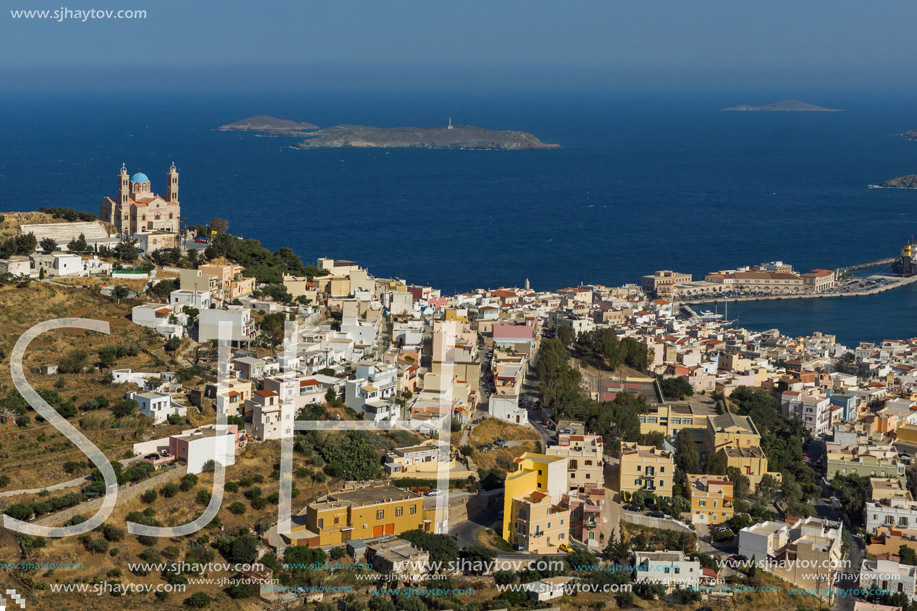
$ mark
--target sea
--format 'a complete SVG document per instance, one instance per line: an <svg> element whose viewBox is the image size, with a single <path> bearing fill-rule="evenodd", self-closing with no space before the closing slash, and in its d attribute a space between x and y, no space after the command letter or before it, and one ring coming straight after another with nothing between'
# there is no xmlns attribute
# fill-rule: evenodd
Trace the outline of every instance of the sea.
<svg viewBox="0 0 917 611"><path fill-rule="evenodd" d="M291 247L308 263L321 256L355 260L379 277L394 276L440 288L448 294L474 289L529 285L538 291L589 283L639 283L642 275L669 268L699 276L712 271L780 259L797 269L832 268L895 256L917 226L917 191L868 188L870 184L917 171L917 143L893 135L917 127L916 96L849 91L763 91L710 91L687 94L626 92L392 92L122 93L54 95L0 94L0 211L60 206L98 212L100 199L115 194L120 165L149 174L154 192L165 192L165 173L173 161L179 169L181 210L191 225L225 217L233 234L256 239L269 248ZM217 126L259 113L327 126L345 123L384 126L465 124L530 132L560 149L525 151L393 149L293 150L294 139L217 131ZM776 328L788 334L833 333L845 344L917 335L917 285L870 297L730 304L728 317L754 330ZM844 112L721 112L721 108L738 104L762 104L793 97Z"/></svg>

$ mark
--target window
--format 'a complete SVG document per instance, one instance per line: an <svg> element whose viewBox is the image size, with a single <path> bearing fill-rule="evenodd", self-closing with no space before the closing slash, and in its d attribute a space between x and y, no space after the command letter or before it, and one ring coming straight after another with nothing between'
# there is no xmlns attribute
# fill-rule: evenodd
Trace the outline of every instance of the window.
<svg viewBox="0 0 917 611"><path fill-rule="evenodd" d="M660 466L660 473L664 473L665 472L665 468L664 466Z"/></svg>
<svg viewBox="0 0 917 611"><path fill-rule="evenodd" d="M323 519L318 519L318 527L319 529L323 528Z"/></svg>
<svg viewBox="0 0 917 611"><path fill-rule="evenodd" d="M662 487L664 486L664 480L659 480L659 486Z"/></svg>
<svg viewBox="0 0 917 611"><path fill-rule="evenodd" d="M700 500L699 502L699 506L702 507L706 507L706 501L704 500Z"/></svg>
<svg viewBox="0 0 917 611"><path fill-rule="evenodd" d="M384 510L377 510L376 514L376 518L377 520L381 520L384 519Z"/></svg>
<svg viewBox="0 0 917 611"><path fill-rule="evenodd" d="M642 468L641 465L637 465L636 467L636 471L639 472L641 472Z"/></svg>
<svg viewBox="0 0 917 611"><path fill-rule="evenodd" d="M403 514L403 507L396 507L395 512L395 516L397 517L401 517Z"/></svg>
<svg viewBox="0 0 917 611"><path fill-rule="evenodd" d="M416 514L416 505L413 505L409 506L409 514L411 515Z"/></svg>
<svg viewBox="0 0 917 611"><path fill-rule="evenodd" d="M335 516L334 519L334 524L338 524L339 522L339 516Z"/></svg>

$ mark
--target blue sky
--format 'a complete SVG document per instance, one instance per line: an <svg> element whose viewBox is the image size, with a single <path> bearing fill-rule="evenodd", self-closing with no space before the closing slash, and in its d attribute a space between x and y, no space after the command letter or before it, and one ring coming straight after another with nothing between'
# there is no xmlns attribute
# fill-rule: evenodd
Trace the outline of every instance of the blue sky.
<svg viewBox="0 0 917 611"><path fill-rule="evenodd" d="M917 3L885 0L770 0L764 2L713 0L690 2L678 0L515 0L295 0L6 0L0 18L0 75L10 86L35 87L64 82L115 85L110 68L130 68L129 78L138 88L153 87L142 75L180 74L176 86L247 79L260 84L281 83L286 75L335 86L382 76L407 84L432 78L437 82L508 82L537 86L568 85L612 86L616 83L653 86L661 82L703 85L753 84L763 79L778 82L822 82L826 85L908 85L917 46L913 32ZM92 20L86 23L12 19L8 9L57 9L64 5L71 9L146 9L146 20Z"/></svg>

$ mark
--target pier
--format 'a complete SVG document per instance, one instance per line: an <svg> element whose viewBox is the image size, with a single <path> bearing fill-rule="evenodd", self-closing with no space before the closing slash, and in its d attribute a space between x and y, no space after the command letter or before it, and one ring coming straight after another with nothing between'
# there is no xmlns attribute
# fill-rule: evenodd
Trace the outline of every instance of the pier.
<svg viewBox="0 0 917 611"><path fill-rule="evenodd" d="M882 278L886 280L882 284L865 289L845 291L837 291L818 293L783 294L765 295L754 295L735 297L714 296L701 299L690 299L682 301L681 305L696 305L708 303L717 303L725 301L732 302L766 301L827 298L870 296L909 285L917 281L917 276L904 277L892 276L880 276L876 275L869 278Z"/></svg>
<svg viewBox="0 0 917 611"><path fill-rule="evenodd" d="M840 277L843 273L869 268L892 264L896 259L896 257L892 257L875 261L839 268L836 271L837 277Z"/></svg>

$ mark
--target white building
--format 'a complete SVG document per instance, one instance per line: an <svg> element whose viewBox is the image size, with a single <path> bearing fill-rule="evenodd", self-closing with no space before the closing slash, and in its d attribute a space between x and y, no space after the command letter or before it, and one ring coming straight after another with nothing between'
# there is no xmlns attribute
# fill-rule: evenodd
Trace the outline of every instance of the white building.
<svg viewBox="0 0 917 611"><path fill-rule="evenodd" d="M142 304L133 307L131 318L134 324L153 329L158 333L168 339L175 337L182 338L185 334L185 326L188 318L186 314L175 312L175 306L160 304Z"/></svg>
<svg viewBox="0 0 917 611"><path fill-rule="evenodd" d="M25 275L26 276L30 275L31 271L31 262L28 256L14 255L7 259L0 259L0 273L8 273L15 276Z"/></svg>
<svg viewBox="0 0 917 611"><path fill-rule="evenodd" d="M92 256L92 257L82 260L83 272L82 276L99 275L107 275L111 274L113 267L112 263L101 260L96 256Z"/></svg>
<svg viewBox="0 0 917 611"><path fill-rule="evenodd" d="M152 416L156 424L165 423L169 416L174 414L184 417L188 408L177 404L173 404L171 395L167 393L162 393L155 391L147 391L140 393L132 392L127 394L127 398L133 400L138 403L140 413L146 415Z"/></svg>
<svg viewBox="0 0 917 611"><path fill-rule="evenodd" d="M210 309L212 302L210 291L198 291L194 290L178 289L170 293L170 305L179 306L179 309L186 306L200 310Z"/></svg>
<svg viewBox="0 0 917 611"><path fill-rule="evenodd" d="M701 575L701 569L699 561L690 559L681 551L657 551L653 552L635 552L634 573L634 583L658 583L665 586L667 593L679 588L697 588L699 584Z"/></svg>
<svg viewBox="0 0 917 611"><path fill-rule="evenodd" d="M875 534L878 526L886 526L907 529L917 528L917 502L906 498L891 498L880 501L872 500L866 501L864 509L866 516L866 528L869 533Z"/></svg>
<svg viewBox="0 0 917 611"><path fill-rule="evenodd" d="M414 311L413 296L411 293L404 291L394 291L389 294L389 311L392 316L412 315Z"/></svg>
<svg viewBox="0 0 917 611"><path fill-rule="evenodd" d="M368 346L373 346L376 342L378 330L378 324L374 321L364 321L354 316L346 316L342 318L341 327L341 333L353 339L356 344Z"/></svg>
<svg viewBox="0 0 917 611"><path fill-rule="evenodd" d="M784 415L801 421L814 436L824 436L834 428L835 417L840 411L831 405L829 397L818 395L810 395L797 391L786 391L781 396L781 408Z"/></svg>
<svg viewBox="0 0 917 611"><path fill-rule="evenodd" d="M345 390L345 402L348 407L359 413L363 411L366 403L371 399L386 400L394 397L397 381L397 367L391 364L370 362L361 362L356 364L356 370L353 378L346 381Z"/></svg>
<svg viewBox="0 0 917 611"><path fill-rule="evenodd" d="M234 464L235 452L238 436L237 425L230 425L223 430L214 425L183 431L181 435L172 436L169 440L169 450L172 455L187 464L187 472L194 474L201 473L206 463L212 460L226 467Z"/></svg>
<svg viewBox="0 0 917 611"><path fill-rule="evenodd" d="M208 309L201 310L199 315L198 336L198 342L206 342L219 339L219 330L221 323L228 323L230 330L229 340L235 344L251 341L256 335L254 323L251 317L251 309L239 306L230 306L226 310Z"/></svg>
<svg viewBox="0 0 917 611"><path fill-rule="evenodd" d="M874 589L887 590L891 593L903 592L912 601L917 600L915 593L915 581L917 581L917 567L901 564L884 553L875 560L864 560L860 569L860 589Z"/></svg>
<svg viewBox="0 0 917 611"><path fill-rule="evenodd" d="M268 390L257 390L253 392L251 401L252 405L252 434L255 439L261 441L273 439L280 439L285 435L292 436L294 423L294 407L292 403L281 401L278 393Z"/></svg>
<svg viewBox="0 0 917 611"><path fill-rule="evenodd" d="M488 412L491 417L510 422L524 425L528 423L528 413L526 409L519 406L519 395L506 395L492 394L489 399Z"/></svg>
<svg viewBox="0 0 917 611"><path fill-rule="evenodd" d="M739 533L739 554L756 563L765 563L778 557L785 549L789 542L789 534L790 526L784 523L769 521L764 521L742 529Z"/></svg>
<svg viewBox="0 0 917 611"><path fill-rule="evenodd" d="M43 268L47 277L68 276L79 276L83 274L83 266L81 257L75 254L59 253L53 253L51 254L34 254L30 256L30 275L34 276L38 276Z"/></svg>
<svg viewBox="0 0 917 611"><path fill-rule="evenodd" d="M448 444L437 442L432 442L419 445L395 449L387 453L385 457L384 467L387 474L421 471L435 471L441 463L448 464L451 460L451 453Z"/></svg>
<svg viewBox="0 0 917 611"><path fill-rule="evenodd" d="M562 597L565 593L567 585L573 578L561 576L557 577L544 578L538 581L523 584L522 587L528 594L528 596L538 602L544 602L556 599Z"/></svg>
<svg viewBox="0 0 917 611"><path fill-rule="evenodd" d="M401 409L399 405L395 404L390 401L378 399L368 399L364 405L364 420L373 422L396 423L400 420L400 415Z"/></svg>

